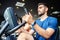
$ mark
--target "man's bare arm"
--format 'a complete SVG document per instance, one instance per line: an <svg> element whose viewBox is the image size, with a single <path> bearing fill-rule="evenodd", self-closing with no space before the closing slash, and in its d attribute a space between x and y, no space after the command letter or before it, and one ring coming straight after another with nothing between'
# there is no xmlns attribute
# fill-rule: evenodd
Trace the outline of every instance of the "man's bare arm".
<svg viewBox="0 0 60 40"><path fill-rule="evenodd" d="M35 29L38 33L39 34L45 38L47 39L50 38L55 31L55 30L51 28L47 28L46 30L40 27L38 26L40 25L35 24L34 29L35 27Z"/></svg>

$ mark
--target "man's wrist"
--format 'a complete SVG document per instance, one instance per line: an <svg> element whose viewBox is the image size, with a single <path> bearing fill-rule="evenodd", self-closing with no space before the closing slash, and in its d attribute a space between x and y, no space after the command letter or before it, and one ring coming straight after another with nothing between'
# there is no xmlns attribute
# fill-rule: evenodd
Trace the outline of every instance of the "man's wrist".
<svg viewBox="0 0 60 40"><path fill-rule="evenodd" d="M36 21L32 20L31 23L32 24Z"/></svg>
<svg viewBox="0 0 60 40"><path fill-rule="evenodd" d="M32 30L36 30L34 28L34 25L37 23L35 21L31 24Z"/></svg>

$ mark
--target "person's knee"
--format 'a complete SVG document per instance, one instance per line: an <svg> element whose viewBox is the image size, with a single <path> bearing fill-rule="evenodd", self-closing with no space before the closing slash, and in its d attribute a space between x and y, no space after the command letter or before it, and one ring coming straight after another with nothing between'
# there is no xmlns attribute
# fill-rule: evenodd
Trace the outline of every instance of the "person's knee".
<svg viewBox="0 0 60 40"><path fill-rule="evenodd" d="M17 38L17 40L25 40L26 35L24 34L26 33L20 33L20 34Z"/></svg>
<svg viewBox="0 0 60 40"><path fill-rule="evenodd" d="M21 33L20 36L22 37L26 37L26 34L25 33Z"/></svg>
<svg viewBox="0 0 60 40"><path fill-rule="evenodd" d="M33 36L29 34L23 33L21 33L18 38L19 40L22 39L33 40L34 40Z"/></svg>

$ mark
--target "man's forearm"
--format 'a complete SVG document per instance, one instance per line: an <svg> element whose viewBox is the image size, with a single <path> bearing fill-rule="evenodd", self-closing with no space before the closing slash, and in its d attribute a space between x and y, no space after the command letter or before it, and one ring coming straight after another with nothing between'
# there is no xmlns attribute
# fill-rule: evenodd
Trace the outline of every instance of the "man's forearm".
<svg viewBox="0 0 60 40"><path fill-rule="evenodd" d="M47 31L44 29L40 27L38 26L40 25L35 24L34 28L38 33L39 34L45 38L48 39L50 37L48 31Z"/></svg>

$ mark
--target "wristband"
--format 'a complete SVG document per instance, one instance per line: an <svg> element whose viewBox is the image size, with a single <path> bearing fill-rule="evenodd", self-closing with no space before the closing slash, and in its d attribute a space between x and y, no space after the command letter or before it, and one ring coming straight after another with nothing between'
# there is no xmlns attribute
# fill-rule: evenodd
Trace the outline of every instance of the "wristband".
<svg viewBox="0 0 60 40"><path fill-rule="evenodd" d="M37 22L34 22L30 25L34 26L36 23Z"/></svg>
<svg viewBox="0 0 60 40"><path fill-rule="evenodd" d="M32 25L32 30L36 30L34 28L34 25L37 23L35 22L34 22L30 25Z"/></svg>

